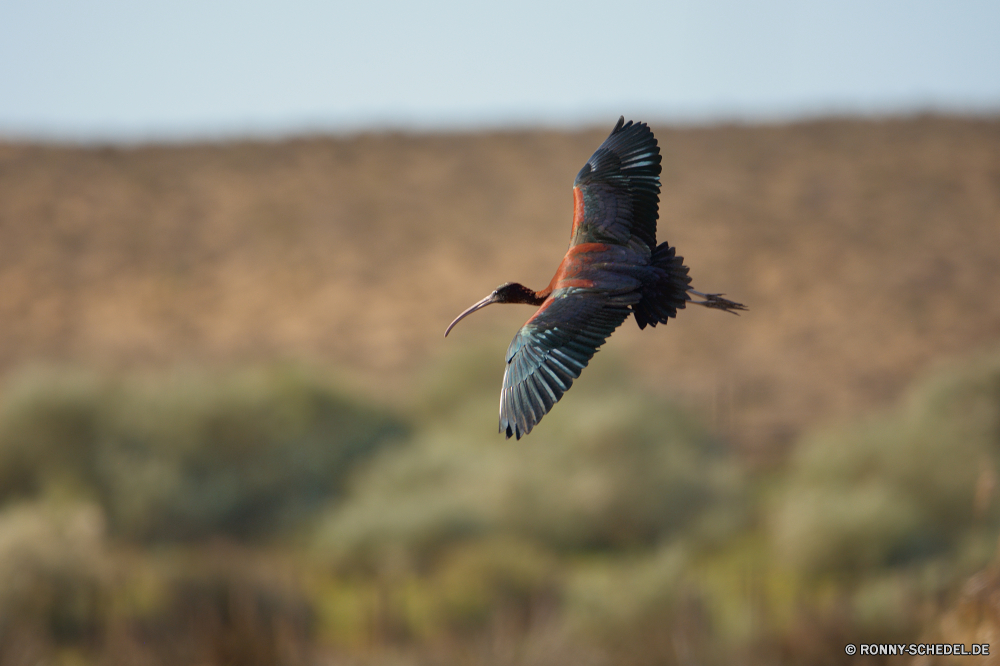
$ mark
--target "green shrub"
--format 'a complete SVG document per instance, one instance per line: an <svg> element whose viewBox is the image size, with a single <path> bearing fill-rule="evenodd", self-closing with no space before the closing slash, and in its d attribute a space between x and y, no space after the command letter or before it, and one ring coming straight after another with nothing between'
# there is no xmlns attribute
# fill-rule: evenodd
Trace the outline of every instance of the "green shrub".
<svg viewBox="0 0 1000 666"><path fill-rule="evenodd" d="M643 618L672 612L682 591L683 579L690 563L691 554L683 544L677 543L645 553L606 559L577 567L567 584L566 603L570 621L585 633L604 630L615 633L641 622Z"/></svg>
<svg viewBox="0 0 1000 666"><path fill-rule="evenodd" d="M57 503L17 503L0 510L0 661L4 660L6 648L16 654L18 643L33 635L44 636L44 642L56 645L86 642L102 630L102 617L107 601L106 587L112 572L106 561L103 518L99 509L92 505L72 505Z"/></svg>
<svg viewBox="0 0 1000 666"><path fill-rule="evenodd" d="M717 529L720 523L730 523L728 529L742 521L741 479L737 466L725 450L680 409L631 387L625 378L599 367L594 375L601 381L601 392L576 386L526 439L506 441L496 433L496 387L487 398L478 391L446 412L438 407L439 418L426 422L415 434L409 446L384 452L355 481L348 499L332 509L316 535L319 551L334 559L370 564L382 556L397 557L402 553L418 563L457 540L507 533L559 551L598 550L651 546L684 530ZM454 373L461 381L468 359Z"/></svg>
<svg viewBox="0 0 1000 666"><path fill-rule="evenodd" d="M219 374L193 373L103 379L65 373L34 374L15 381L7 388L0 411L0 490L8 497L49 492L83 493L103 503L112 532L131 539L199 539L216 533L257 538L294 525L339 494L354 465L406 431L401 421L385 412L353 401L315 375L287 367Z"/></svg>
<svg viewBox="0 0 1000 666"><path fill-rule="evenodd" d="M484 628L498 612L523 625L529 621L534 606L555 596L560 585L556 560L549 554L528 542L507 538L490 538L460 544L445 553L430 583L435 596L432 614L451 631L463 633Z"/></svg>
<svg viewBox="0 0 1000 666"><path fill-rule="evenodd" d="M110 386L96 377L82 373L41 371L26 373L7 383L0 402L0 501L37 496L41 494L93 491L94 459L98 441L103 424Z"/></svg>
<svg viewBox="0 0 1000 666"><path fill-rule="evenodd" d="M786 484L778 500L772 523L779 552L795 566L811 572L852 573L920 561L950 552L978 529L995 533L998 516L995 494L1000 448L1000 356L987 356L936 374L914 386L902 404L893 412L861 423L804 437L792 458Z"/></svg>

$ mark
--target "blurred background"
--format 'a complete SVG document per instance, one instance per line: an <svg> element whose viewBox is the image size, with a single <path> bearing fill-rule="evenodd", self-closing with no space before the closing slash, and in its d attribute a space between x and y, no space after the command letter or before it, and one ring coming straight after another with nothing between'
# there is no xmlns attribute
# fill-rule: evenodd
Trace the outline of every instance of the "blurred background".
<svg viewBox="0 0 1000 666"><path fill-rule="evenodd" d="M1000 8L993 2L533 3L125 3L14 2L0 3L0 664L525 665L948 663L926 659L846 657L846 643L988 642L1000 653L1000 497ZM504 350L531 308L489 308L441 337L450 319L504 281L546 285L567 246L574 175L621 116L651 123L664 155L658 239L676 244L700 290L723 292L751 308L741 318L692 308L656 331L625 322L562 401L525 440L507 442L495 432Z"/></svg>

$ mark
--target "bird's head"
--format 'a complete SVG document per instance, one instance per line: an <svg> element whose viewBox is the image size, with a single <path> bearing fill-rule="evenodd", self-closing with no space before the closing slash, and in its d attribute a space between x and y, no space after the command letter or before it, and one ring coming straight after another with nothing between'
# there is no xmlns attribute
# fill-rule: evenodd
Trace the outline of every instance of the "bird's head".
<svg viewBox="0 0 1000 666"><path fill-rule="evenodd" d="M534 291L519 283L509 282L498 286L491 294L469 307L455 318L447 328L445 332L446 337L457 323L462 319L476 311L494 303L520 303L537 304L538 297Z"/></svg>

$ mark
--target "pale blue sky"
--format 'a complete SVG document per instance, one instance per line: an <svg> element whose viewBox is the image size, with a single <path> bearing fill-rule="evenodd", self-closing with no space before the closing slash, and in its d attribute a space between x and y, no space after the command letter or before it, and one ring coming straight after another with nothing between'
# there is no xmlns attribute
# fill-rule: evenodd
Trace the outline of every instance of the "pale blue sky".
<svg viewBox="0 0 1000 666"><path fill-rule="evenodd" d="M572 2L510 1L492 4L444 0L416 3L385 1L340 3L299 0L281 2L192 0L87 2L0 0L0 136L88 140L214 137L380 129L466 129L483 127L608 125L620 114L656 121L777 120L828 113L877 114L932 110L981 113L1000 113L1000 1L858 1Z"/></svg>

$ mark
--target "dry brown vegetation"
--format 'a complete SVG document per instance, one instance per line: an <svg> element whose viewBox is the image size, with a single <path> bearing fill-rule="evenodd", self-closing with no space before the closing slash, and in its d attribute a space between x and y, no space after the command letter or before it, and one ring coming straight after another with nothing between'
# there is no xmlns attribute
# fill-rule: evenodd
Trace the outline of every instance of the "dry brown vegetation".
<svg viewBox="0 0 1000 666"><path fill-rule="evenodd" d="M571 212L570 187L575 173L607 132L603 129L580 133L530 132L429 136L387 135L178 146L82 147L0 144L0 368L10 369L32 360L66 360L100 367L294 358L346 367L372 386L406 387L411 371L449 349L440 335L451 316L507 279L544 286L565 249ZM764 127L654 128L665 156L660 231L686 258L699 289L725 292L752 309L740 318L690 309L666 329L641 333L629 321L610 342L653 387L701 406L721 430L750 448L773 450L808 423L845 417L888 404L927 362L996 340L1000 322L1000 120L920 117L880 121L832 120ZM497 355L530 312L513 307L489 309L463 325L447 343L496 338Z"/></svg>

